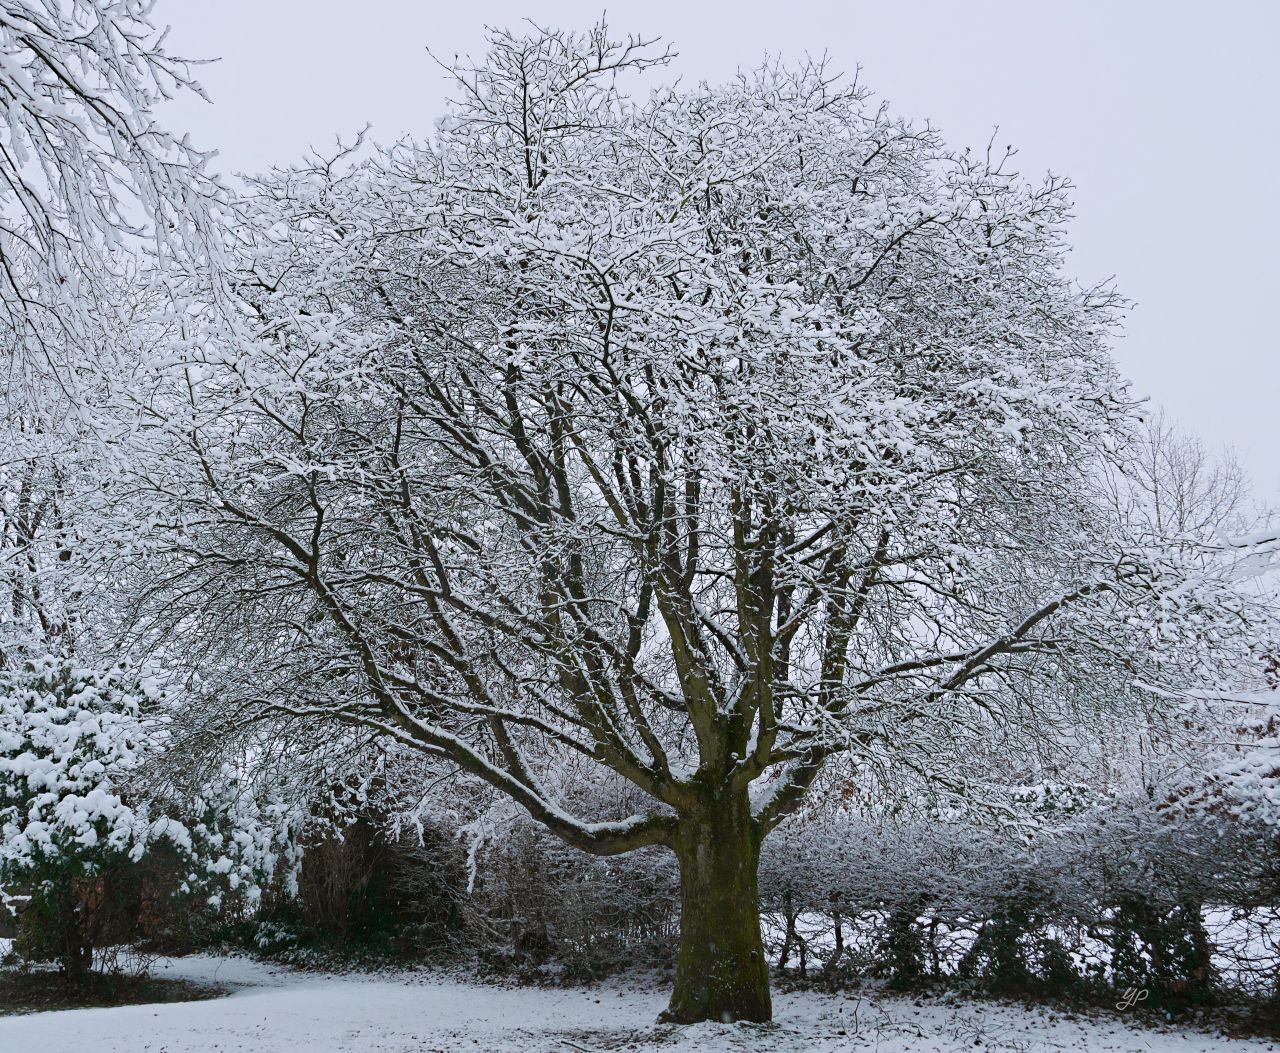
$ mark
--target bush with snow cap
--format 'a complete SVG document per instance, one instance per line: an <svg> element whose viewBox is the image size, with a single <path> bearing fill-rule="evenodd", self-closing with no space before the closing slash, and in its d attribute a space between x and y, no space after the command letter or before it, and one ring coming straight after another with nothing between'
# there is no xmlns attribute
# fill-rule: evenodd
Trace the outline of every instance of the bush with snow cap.
<svg viewBox="0 0 1280 1053"><path fill-rule="evenodd" d="M62 658L45 656L0 674L0 875L7 883L62 856L95 850L124 852L138 859L153 833L145 812L126 802L124 788L158 733L142 719L139 695L127 685L121 672L83 669ZM161 822L157 828L167 834L173 824Z"/></svg>
<svg viewBox="0 0 1280 1053"><path fill-rule="evenodd" d="M33 923L56 935L39 941L47 957L57 957L68 975L89 969L95 944L107 931L113 939L136 930L136 917L103 926L93 913L128 914L110 888L126 874L134 884L146 857L163 847L162 866L176 875L165 883L167 896L200 896L216 911L229 889L254 905L259 881L270 874L281 856L282 810L259 800L232 770L224 768L213 783L185 800L159 791L149 767L170 745L167 715L149 682L120 667L105 670L82 667L67 657L44 655L0 671L0 908L10 912L29 896Z"/></svg>

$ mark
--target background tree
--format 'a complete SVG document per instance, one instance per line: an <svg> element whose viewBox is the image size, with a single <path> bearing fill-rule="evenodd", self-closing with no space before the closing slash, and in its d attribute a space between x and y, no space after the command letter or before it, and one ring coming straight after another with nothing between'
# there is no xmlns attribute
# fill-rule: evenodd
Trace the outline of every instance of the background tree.
<svg viewBox="0 0 1280 1053"><path fill-rule="evenodd" d="M18 667L24 646L34 655L75 648L76 605L92 572L82 547L99 532L89 523L118 455L118 419L102 412L136 364L130 354L145 344L146 323L173 308L168 279L176 266L204 268L208 289L216 289L222 234L213 217L222 191L202 170L207 157L157 123L155 108L179 90L201 91L186 62L168 54L147 3L112 0L0 0L0 96L4 133L0 149L0 349L6 373L0 434L0 572L8 615L0 635L0 663ZM115 659L85 653L86 664L112 666Z"/></svg>
<svg viewBox="0 0 1280 1053"><path fill-rule="evenodd" d="M1198 439L1179 430L1161 409L1151 412L1133 433L1125 456L1109 467L1104 488L1114 506L1134 534L1143 531L1167 543L1186 537L1198 546L1249 534L1264 526L1265 511L1252 502L1250 480L1229 449L1213 455Z"/></svg>
<svg viewBox="0 0 1280 1053"><path fill-rule="evenodd" d="M1237 640L1250 611L1223 567L1130 535L1098 493L1098 478L1124 445L1130 416L1107 346L1123 304L1108 288L1077 288L1065 274L1068 183L1025 184L1005 154L948 151L935 131L897 119L821 65L763 67L730 83L628 96L620 85L666 57L641 40L615 42L602 25L586 35L495 33L483 64L450 67L459 95L431 146L405 146L352 166L341 156L260 179L245 207L257 235L238 260L244 323L190 319L178 355L155 365L136 397L145 444L120 507L147 526L136 631L197 668L216 669L221 704L286 720L337 721L444 760L513 799L571 845L605 856L660 844L678 857L683 926L671 1018L768 1020L771 1003L756 900L760 845L829 769L915 776L971 800L987 791L967 774L961 745L978 740L1006 750L1148 701L1141 683L1176 688L1216 672L1217 643Z"/></svg>
<svg viewBox="0 0 1280 1053"><path fill-rule="evenodd" d="M205 156L158 124L154 107L180 89L201 92L188 63L165 52L162 32L150 21L151 4L110 0L4 0L0 5L0 104L6 132L0 155L0 339L12 358L8 371L9 399L48 397L48 384L74 391L76 369L87 364L88 349L111 356L101 338L101 318L129 312L128 302L113 298L103 280L119 274L145 243L163 259L215 261L221 237L209 211L219 192L203 173Z"/></svg>
<svg viewBox="0 0 1280 1053"><path fill-rule="evenodd" d="M200 91L188 63L169 54L148 2L133 0L0 0L0 350L6 374L0 430L0 815L0 891L33 890L69 974L87 969L93 940L83 893L101 889L106 872L136 862L161 837L189 853L214 852L208 863L226 858L213 883L245 884L276 848L248 794L229 800L224 776L215 790L189 779L180 794L170 780L163 802L140 775L164 751L155 733L170 716L154 701L144 718L139 668L119 645L119 599L125 579L103 579L97 553L110 542L103 511L131 423L126 381L174 311L172 275L199 267L216 297L223 231L213 215L223 202L222 189L203 172L206 156L159 124L155 109L177 91ZM180 811L190 827L172 819Z"/></svg>

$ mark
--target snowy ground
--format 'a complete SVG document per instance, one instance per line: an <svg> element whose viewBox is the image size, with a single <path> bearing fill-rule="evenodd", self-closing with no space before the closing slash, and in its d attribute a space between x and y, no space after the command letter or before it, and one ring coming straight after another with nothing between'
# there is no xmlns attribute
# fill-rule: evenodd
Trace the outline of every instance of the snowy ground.
<svg viewBox="0 0 1280 1053"><path fill-rule="evenodd" d="M489 1053L576 1053L623 1049L635 1053L699 1053L703 1051L927 1053L931 1051L1155 1051L1161 1053L1224 1050L1252 1053L1277 1050L1277 1044L1264 1041L1234 1041L1199 1032L1131 1028L1123 1018L1073 1019L1049 1011L971 1003L917 1002L904 998L778 994L775 1025L767 1028L707 1024L681 1028L655 1025L665 994L658 990L624 985L565 990L492 988L425 973L386 978L302 974L238 959L195 957L158 963L155 975L224 984L234 989L229 997L211 1001L130 1006L0 1017L0 1050L50 1053L430 1053L474 1050Z"/></svg>

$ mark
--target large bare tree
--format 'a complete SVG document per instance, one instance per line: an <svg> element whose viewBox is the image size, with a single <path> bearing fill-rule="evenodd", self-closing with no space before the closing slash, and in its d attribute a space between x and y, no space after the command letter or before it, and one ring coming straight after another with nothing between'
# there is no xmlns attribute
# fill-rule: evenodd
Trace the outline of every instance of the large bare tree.
<svg viewBox="0 0 1280 1053"><path fill-rule="evenodd" d="M980 793L946 749L966 730L1015 726L1044 733L1135 697L1135 685L1190 668L1160 658L1215 612L1226 587L1200 563L1193 572L1149 546L1129 547L1096 482L1128 426L1127 402L1107 350L1122 304L1108 288L1078 288L1064 272L1069 186L1059 177L1028 185L1003 153L949 151L933 130L902 121L820 65L762 68L723 86L661 90L636 101L621 86L665 55L640 40L613 41L602 26L585 35L495 33L482 64L450 67L458 97L431 144L283 169L257 182L247 206L257 231L240 258L241 323L187 318L179 349L137 387L135 426L151 453L133 468L126 507L144 512L140 627L217 678L220 695L243 712L352 724L445 760L508 795L573 846L604 855L663 845L678 856L682 885L682 937L670 1014L674 1020L770 1018L770 993L756 905L759 846L833 765L922 772L961 794ZM566 789L600 771L641 791L650 805L634 814L570 814Z"/></svg>

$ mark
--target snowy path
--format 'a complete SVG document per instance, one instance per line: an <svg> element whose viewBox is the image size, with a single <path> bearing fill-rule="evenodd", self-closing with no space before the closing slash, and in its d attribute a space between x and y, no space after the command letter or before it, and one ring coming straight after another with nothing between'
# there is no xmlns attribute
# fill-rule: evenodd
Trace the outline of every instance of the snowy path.
<svg viewBox="0 0 1280 1053"><path fill-rule="evenodd" d="M665 1002L663 992L619 985L590 989L510 989L486 987L424 973L388 978L310 975L275 969L244 960L195 957L160 964L155 974L236 985L233 995L217 1000L57 1012L0 1018L0 1053L374 1053L466 1053L575 1053L614 1050L690 1053L718 1050L790 1053L981 1051L1036 1053L1043 1051L1155 1051L1165 1053L1222 1050L1255 1053L1278 1049L1276 1043L1219 1039L1198 1032L1133 1030L1122 1019L1070 1020L1046 1011L960 1002L954 1005L895 998L778 994L776 1027L768 1029L713 1025L679 1028L656 1026L653 1021Z"/></svg>

